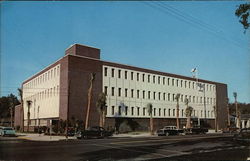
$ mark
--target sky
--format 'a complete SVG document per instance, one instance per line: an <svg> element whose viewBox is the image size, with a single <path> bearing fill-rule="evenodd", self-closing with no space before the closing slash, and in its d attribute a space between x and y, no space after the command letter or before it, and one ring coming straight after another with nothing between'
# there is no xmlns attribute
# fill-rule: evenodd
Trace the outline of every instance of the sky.
<svg viewBox="0 0 250 161"><path fill-rule="evenodd" d="M198 70L198 78L224 83L228 85L228 96L231 102L233 101L233 92L238 92L238 102L250 103L250 42L249 29L245 34L243 27L234 13L238 5L247 2L245 1L166 1L160 2L140 1L109 1L89 2L77 1L73 2L65 1L28 2L6 1L1 1L1 40L0 44L1 62L1 82L0 95L5 96L11 93L17 94L17 89L23 81L60 58L64 55L65 49L71 45L76 43L94 47L101 49L101 59L104 60L114 62L171 73L187 76L191 76L191 69L196 67Z"/></svg>

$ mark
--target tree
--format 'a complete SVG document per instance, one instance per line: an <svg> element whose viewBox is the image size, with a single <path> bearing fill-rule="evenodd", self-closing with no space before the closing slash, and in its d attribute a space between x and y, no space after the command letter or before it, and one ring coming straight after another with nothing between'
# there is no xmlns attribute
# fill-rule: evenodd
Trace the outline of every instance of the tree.
<svg viewBox="0 0 250 161"><path fill-rule="evenodd" d="M105 126L105 122L106 108L107 108L106 103L106 94L102 93L100 93L98 99L96 103L97 108L100 115L100 120L99 125L100 127L104 127Z"/></svg>
<svg viewBox="0 0 250 161"><path fill-rule="evenodd" d="M147 105L147 109L150 116L150 134L153 135L153 120L152 115L153 111L153 107L152 103L148 103Z"/></svg>
<svg viewBox="0 0 250 161"><path fill-rule="evenodd" d="M20 98L21 108L21 115L23 115L19 118L21 118L21 131L24 132L24 114L23 99L23 90L20 88L18 88L18 94Z"/></svg>
<svg viewBox="0 0 250 161"><path fill-rule="evenodd" d="M185 111L185 114L187 118L186 128L191 128L191 117L193 110L194 109L190 106L188 106L189 102L189 101L186 97L185 99L185 104L187 107Z"/></svg>
<svg viewBox="0 0 250 161"><path fill-rule="evenodd" d="M176 125L178 130L179 128L179 102L180 94L178 93L175 97L176 102L177 100L176 111L177 111L176 118Z"/></svg>
<svg viewBox="0 0 250 161"><path fill-rule="evenodd" d="M90 76L90 85L88 91L88 100L87 109L86 118L85 125L85 129L87 129L89 124L89 115L91 102L92 94L93 83L95 79L95 75L97 75L95 73L91 73Z"/></svg>
<svg viewBox="0 0 250 161"><path fill-rule="evenodd" d="M238 7L235 12L235 15L240 18L239 22L242 24L245 30L249 28L250 23L248 23L248 19L250 10L250 4L248 3L244 3L246 4L242 4L239 6Z"/></svg>
<svg viewBox="0 0 250 161"><path fill-rule="evenodd" d="M27 114L27 132L29 132L30 118L30 108L32 101L31 100L27 100L28 111Z"/></svg>

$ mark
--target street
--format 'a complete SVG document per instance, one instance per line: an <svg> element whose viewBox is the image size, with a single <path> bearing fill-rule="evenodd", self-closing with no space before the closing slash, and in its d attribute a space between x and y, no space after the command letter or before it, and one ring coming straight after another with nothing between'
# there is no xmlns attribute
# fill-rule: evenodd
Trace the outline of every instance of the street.
<svg viewBox="0 0 250 161"><path fill-rule="evenodd" d="M250 157L249 152L250 150L248 145L240 144L232 140L232 136L227 134L208 134L206 135L193 135L179 136L157 137L133 138L117 138L99 139L77 140L67 140L46 142L23 140L12 137L13 138L5 137L0 137L0 160L169 160L242 160L246 160Z"/></svg>

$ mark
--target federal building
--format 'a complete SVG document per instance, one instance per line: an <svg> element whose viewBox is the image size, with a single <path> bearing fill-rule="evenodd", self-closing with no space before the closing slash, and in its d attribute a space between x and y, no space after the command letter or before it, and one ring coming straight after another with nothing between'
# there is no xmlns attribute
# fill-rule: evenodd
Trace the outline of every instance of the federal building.
<svg viewBox="0 0 250 161"><path fill-rule="evenodd" d="M75 44L66 49L64 56L49 66L30 77L22 83L23 94L24 120L24 126L27 127L28 107L27 101L31 101L30 108L30 127L47 126L55 124L61 119L65 120L72 117L76 119L85 121L88 99L88 91L90 84L90 75L95 72L95 78L93 82L92 97L90 107L89 125L94 126L99 124L99 114L96 106L96 102L100 93L105 93L107 97L106 127L114 127L125 120L136 123L135 130L148 130L149 126L149 114L147 108L147 103L152 103L153 107L152 113L154 120L154 124L155 130L164 126L171 125L176 125L176 117L177 113L175 96L180 93L179 104L179 108L180 128L186 125L186 117L185 112L186 106L184 102L186 97L189 101L189 106L193 107L192 120L193 125L207 125L213 129L215 125L215 116L217 112L219 129L225 128L227 124L227 110L226 106L227 90L227 84L190 77L138 67L106 61L100 59L100 49L78 44ZM15 118L17 125L22 123L19 118ZM16 108L16 113L20 113L20 108ZM18 117L23 116L17 114Z"/></svg>

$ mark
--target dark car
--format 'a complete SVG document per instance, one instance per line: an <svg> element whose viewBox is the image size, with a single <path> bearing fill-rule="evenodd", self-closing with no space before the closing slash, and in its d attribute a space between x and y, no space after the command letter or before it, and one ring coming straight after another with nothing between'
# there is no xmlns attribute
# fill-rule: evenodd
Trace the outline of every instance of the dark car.
<svg viewBox="0 0 250 161"><path fill-rule="evenodd" d="M112 136L113 133L110 131L108 131L103 128L98 126L93 126L95 127L91 127L85 130L79 131L76 135L77 139L81 139L94 138L102 138Z"/></svg>
<svg viewBox="0 0 250 161"><path fill-rule="evenodd" d="M197 125L198 126L195 126L191 128L185 129L185 134L204 134L208 132L208 129Z"/></svg>
<svg viewBox="0 0 250 161"><path fill-rule="evenodd" d="M250 128L245 128L241 129L239 133L234 135L234 140L242 143L250 143Z"/></svg>
<svg viewBox="0 0 250 161"><path fill-rule="evenodd" d="M162 136L177 135L182 134L184 131L181 129L177 129L177 127L175 126L166 126L161 129L157 130L157 134L158 136Z"/></svg>

